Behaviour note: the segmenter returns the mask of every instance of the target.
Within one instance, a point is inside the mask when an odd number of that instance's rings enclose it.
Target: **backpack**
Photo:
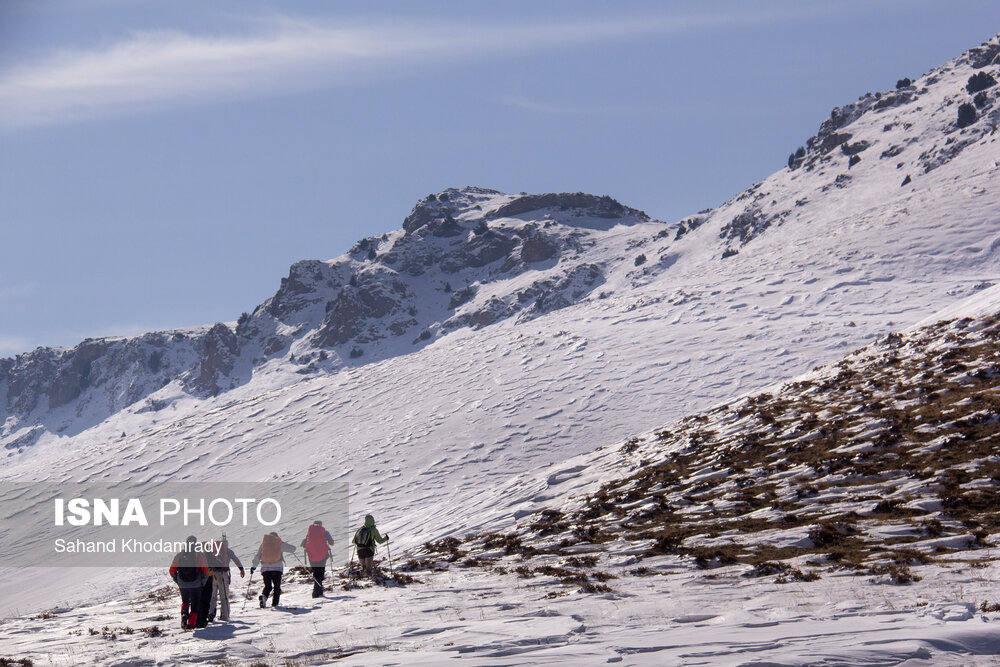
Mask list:
[[[213,542],[211,545],[211,549],[205,553],[206,564],[211,569],[221,569],[224,565],[221,555],[222,554],[221,547],[221,543]],[[219,556],[215,556],[218,551]]]
[[[354,539],[354,543],[360,548],[372,549],[374,545],[374,539],[369,528],[367,526],[363,526],[357,532]]]
[[[193,582],[197,580],[200,574],[199,569],[198,555],[189,551],[183,551],[177,555],[177,576],[179,580],[186,582]]]
[[[326,537],[327,533],[323,526],[316,524],[309,525],[306,541],[306,552],[309,559],[315,562],[324,560],[329,557],[329,550],[327,544]]]
[[[261,547],[261,562],[266,563],[274,563],[282,561],[282,541],[278,537],[268,534],[264,536]]]

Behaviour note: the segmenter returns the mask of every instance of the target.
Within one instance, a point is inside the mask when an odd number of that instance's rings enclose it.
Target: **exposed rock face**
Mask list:
[[[11,359],[0,360],[0,443],[20,448],[32,445],[46,429],[37,425],[57,415],[64,421],[83,417],[82,426],[121,410],[148,396],[192,368],[205,334],[190,336],[180,332],[168,333],[159,332],[128,339],[87,340],[75,347],[66,349],[40,348]]]
[[[408,235],[427,225],[432,225],[432,233],[438,236],[457,235],[453,219],[463,211],[469,209],[494,196],[504,194],[495,190],[473,187],[458,189],[450,189],[440,193],[429,195],[418,202],[403,222],[403,229]],[[456,230],[460,234],[460,227]]]
[[[992,65],[1000,64],[1000,43],[995,39],[985,43],[979,47],[974,48],[969,51],[969,57],[971,65],[976,69],[980,69]]]
[[[521,258],[528,263],[536,263],[550,259],[556,255],[558,249],[556,245],[541,235],[532,235],[523,241],[521,252]]]
[[[370,342],[385,336],[376,329],[372,330],[367,326],[374,321],[404,311],[404,305],[415,296],[403,281],[383,272],[373,275],[368,277],[369,282],[346,286],[340,289],[334,298],[326,304],[326,315],[320,328],[313,339],[314,344],[321,347],[332,347],[344,344],[353,339],[357,339],[361,342]],[[408,328],[397,321],[394,328],[401,333]]]
[[[322,288],[334,288],[346,280],[337,268],[318,260],[305,260],[294,263],[290,268],[288,277],[282,278],[280,287],[276,293],[265,305],[269,314],[277,320],[284,321],[293,314],[324,301],[322,292]]]
[[[194,392],[214,395],[218,394],[223,387],[224,381],[234,368],[239,351],[239,342],[234,332],[227,325],[217,322],[201,340],[201,358],[197,367],[198,372],[188,384],[188,389]]]
[[[544,208],[557,208],[562,210],[577,209],[593,217],[606,218],[619,218],[627,216],[634,216],[643,221],[649,221],[649,217],[644,212],[624,206],[609,196],[598,196],[582,193],[550,193],[544,194],[521,196],[509,203],[500,207],[494,211],[491,217],[495,218],[504,217],[513,217]]]
[[[49,408],[54,409],[66,404],[79,396],[90,384],[90,377],[93,363],[106,354],[110,346],[106,341],[86,341],[72,350],[67,358],[63,359],[49,391]]]

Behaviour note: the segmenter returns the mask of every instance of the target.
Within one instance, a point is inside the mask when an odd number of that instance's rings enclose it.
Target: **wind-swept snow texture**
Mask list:
[[[395,573],[385,588],[337,571],[323,600],[310,599],[311,575],[299,567],[288,574],[282,609],[257,609],[253,602],[232,621],[187,634],[176,628],[178,597],[172,586],[145,595],[52,610],[5,623],[2,647],[11,655],[47,665],[66,660],[99,665],[225,662],[244,665],[383,664],[441,664],[459,660],[481,665],[618,663],[633,665],[957,665],[994,664],[1000,641],[994,550],[985,539],[1000,523],[997,507],[996,404],[997,350],[1000,345],[1000,288],[993,288],[951,310],[957,319],[903,334],[892,334],[840,361],[772,389],[514,480],[490,495],[519,498],[546,489],[550,495],[540,507],[518,506],[524,516],[511,531],[440,540],[396,557]],[[984,307],[997,314],[971,319]]]
[[[41,350],[0,362],[0,440],[7,452],[0,473],[5,480],[259,480],[310,477],[351,482],[353,509],[374,512],[399,546],[513,524],[521,503],[548,499],[545,489],[528,498],[497,492],[514,476],[573,457],[808,370],[887,333],[912,325],[1000,280],[1000,143],[997,86],[977,101],[965,88],[974,72],[1000,77],[1000,43],[995,39],[905,86],[834,110],[798,160],[721,206],[674,223],[659,222],[608,198],[585,195],[508,195],[480,188],[451,189],[418,202],[401,230],[363,241],[340,259],[296,263],[275,295],[234,324],[89,342],[68,350]],[[6,573],[4,602],[13,611],[95,597],[93,591],[65,583],[81,574],[46,573],[44,580]],[[107,573],[96,578],[123,595],[147,584]],[[958,128],[958,108],[968,102],[977,107],[975,123]]]

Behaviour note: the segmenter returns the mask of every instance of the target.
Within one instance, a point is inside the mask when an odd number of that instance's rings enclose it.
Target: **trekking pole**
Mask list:
[[[252,580],[254,572],[252,570],[248,582],[248,584],[242,609],[242,611],[245,611],[247,601],[249,598],[250,592],[250,588],[252,584]]]
[[[390,575],[394,578],[393,566],[392,565],[391,555],[390,542],[387,537],[386,543],[387,552],[390,568]]]
[[[292,552],[293,557],[298,561],[303,568],[309,571],[312,575],[313,581],[321,588],[323,588],[323,584],[320,580],[316,578],[315,572],[300,559],[299,558],[296,553]]]

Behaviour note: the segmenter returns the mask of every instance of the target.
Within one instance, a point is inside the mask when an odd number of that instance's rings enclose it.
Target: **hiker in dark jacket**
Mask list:
[[[272,607],[278,607],[281,591],[281,579],[284,566],[283,553],[295,553],[295,546],[285,543],[279,538],[275,531],[265,535],[253,559],[251,570],[252,575],[259,563],[264,583],[263,593],[258,598],[261,609],[265,607],[267,597],[273,591]]]
[[[303,539],[300,546],[305,550],[304,559],[311,569],[313,578],[313,587],[312,598],[318,598],[323,596],[323,583],[327,561],[330,555],[329,547],[335,544],[330,532],[323,528],[321,520],[315,520],[308,530],[306,538]]]
[[[221,540],[214,542],[212,551],[207,557],[210,569],[213,575],[213,590],[209,612],[209,621],[214,620],[218,609],[219,620],[225,622],[230,620],[230,590],[231,578],[230,563],[234,562],[239,570],[242,579],[245,575],[245,571],[241,562],[229,547],[227,537],[223,535]]]
[[[210,574],[203,587],[200,602],[197,627],[203,628],[215,620],[215,598],[217,591],[217,584],[216,577],[217,571],[221,566],[221,562],[218,556],[218,547],[216,543],[210,540],[202,543],[203,555]]]
[[[357,549],[357,554],[362,568],[371,576],[374,568],[374,555],[378,544],[386,543],[389,539],[388,533],[383,537],[376,528],[373,516],[369,514],[365,518],[364,525],[360,528],[356,532],[352,541]]]
[[[209,571],[203,554],[195,549],[198,540],[193,536],[189,536],[186,542],[185,548],[176,554],[169,569],[169,573],[171,577],[179,587],[182,601],[181,612],[181,627],[185,629],[194,629],[199,623],[199,610],[201,602],[201,594],[204,584],[209,578]]]

